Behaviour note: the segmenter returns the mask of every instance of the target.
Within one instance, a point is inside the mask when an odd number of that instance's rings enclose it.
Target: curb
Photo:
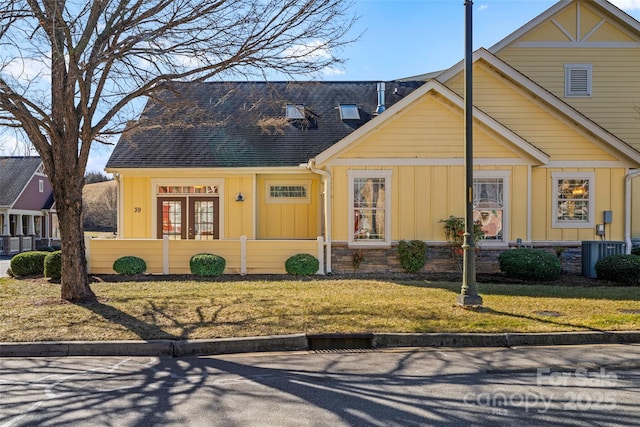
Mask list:
[[[640,331],[614,332],[537,333],[533,334],[519,333],[476,334],[468,333],[417,333],[399,334],[389,333],[367,334],[295,334],[274,336],[210,339],[211,340],[87,341],[27,342],[0,343],[0,357],[57,357],[80,356],[140,356],[177,357],[256,352],[300,351],[342,349],[376,349],[400,347],[501,347],[606,344],[627,344],[640,343]]]

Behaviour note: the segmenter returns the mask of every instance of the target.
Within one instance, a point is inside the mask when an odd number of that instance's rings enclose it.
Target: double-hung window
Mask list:
[[[594,185],[595,175],[591,173],[556,172],[552,173],[553,191],[553,228],[590,228],[594,226],[594,206],[595,202],[594,193]]]
[[[508,181],[509,176],[508,172],[490,172],[474,171],[473,214],[473,220],[481,223],[484,234],[483,241],[490,242],[504,242],[506,238],[506,228],[507,220],[506,211],[508,204]]]
[[[356,170],[348,172],[349,180],[349,243],[357,245],[390,244],[390,189],[391,171],[383,170],[374,171],[364,170]]]

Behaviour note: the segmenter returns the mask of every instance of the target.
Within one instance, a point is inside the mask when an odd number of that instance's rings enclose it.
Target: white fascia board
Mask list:
[[[492,54],[496,54],[501,50],[549,18],[556,13],[575,2],[571,0],[562,0],[557,3],[494,45],[489,50]],[[640,23],[632,17],[606,0],[591,0],[591,4],[581,4],[581,6],[592,8],[595,4],[607,12],[627,25],[636,33],[636,36],[640,36]]]
[[[505,47],[537,26],[555,14],[571,4],[574,1],[566,0],[562,0],[557,3],[510,34],[488,49],[491,53],[495,54]]]
[[[320,165],[324,164],[331,158],[353,143],[381,125],[381,124],[390,119],[415,101],[434,88],[435,81],[431,80],[412,92],[404,98],[390,107],[386,109],[383,113],[369,121],[359,128],[319,154],[315,158],[315,164]]]
[[[360,128],[349,135],[323,152],[316,156],[315,161],[317,165],[324,164],[356,141],[383,124],[387,120],[399,113],[405,108],[426,94],[431,91],[438,93],[455,105],[462,109],[464,108],[464,100],[448,88],[436,80],[431,80],[388,109],[380,116],[368,122]],[[548,162],[549,158],[546,154],[483,112],[474,107],[473,114],[474,118],[511,142],[519,148],[542,164]]]
[[[473,117],[481,123],[488,127],[509,141],[518,148],[544,165],[549,162],[549,156],[541,150],[533,145],[484,112],[473,106]],[[438,83],[442,94],[450,101],[460,108],[464,110],[464,99],[442,84]]]
[[[12,202],[10,209],[11,209],[24,193],[26,189],[32,181],[36,176],[44,177],[49,178],[45,175],[41,175],[37,174],[37,172],[43,164],[42,160],[39,165],[35,168],[31,175],[31,176],[27,181],[16,197]]]
[[[532,93],[548,105],[552,107],[590,133],[608,144],[608,147],[603,147],[608,151],[612,148],[635,163],[640,164],[640,153],[629,145],[603,128],[545,89],[534,82],[502,60],[485,49],[481,48],[474,53],[474,62],[480,59],[482,59],[510,79]],[[457,64],[449,70],[438,77],[438,81],[447,81],[458,73],[463,71],[464,64]]]

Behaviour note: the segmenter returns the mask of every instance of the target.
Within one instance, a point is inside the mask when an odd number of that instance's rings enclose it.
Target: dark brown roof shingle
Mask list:
[[[339,141],[373,118],[377,105],[377,82],[187,82],[171,84],[168,88],[149,100],[139,120],[125,130],[105,167],[111,169],[126,168],[239,167],[265,167],[296,166],[307,161]],[[422,82],[395,82],[386,82],[385,105],[389,107],[420,86]],[[307,115],[307,120],[287,120],[285,116],[285,104],[304,104]],[[358,104],[361,120],[341,120],[338,106],[342,103]]]

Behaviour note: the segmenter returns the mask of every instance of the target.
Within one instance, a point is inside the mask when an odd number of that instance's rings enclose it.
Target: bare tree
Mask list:
[[[89,2],[57,0],[0,0],[0,126],[19,127],[28,137],[41,157],[52,184],[57,207],[63,249],[62,266],[62,298],[69,300],[91,300],[96,298],[89,286],[84,250],[82,219],[82,191],[86,166],[92,142],[106,142],[105,136],[121,132],[127,119],[131,119],[133,100],[151,95],[169,81],[200,80],[236,76],[268,76],[272,71],[290,76],[314,73],[342,61],[333,54],[349,40],[345,40],[354,20],[344,0],[94,0]]]

